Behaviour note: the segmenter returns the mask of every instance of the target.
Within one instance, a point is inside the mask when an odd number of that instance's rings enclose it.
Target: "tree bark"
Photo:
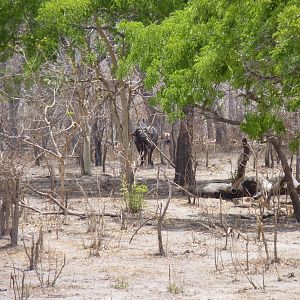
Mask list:
[[[81,175],[86,175],[90,176],[92,175],[91,168],[91,164],[90,147],[91,149],[90,142],[90,128],[89,124],[85,124],[85,129],[83,133],[83,150],[82,154],[83,170],[83,174]]]
[[[267,146],[265,152],[265,165],[266,167],[270,167],[273,168],[274,166],[273,148],[272,144],[269,142],[267,142]]]
[[[102,139],[96,136],[94,137],[95,149],[95,166],[101,166],[102,164]]]
[[[299,182],[300,178],[300,144],[299,144],[297,149],[296,156],[296,178]]]
[[[295,188],[293,181],[292,173],[285,154],[283,150],[281,141],[280,139],[275,137],[270,137],[270,141],[274,147],[281,162],[282,166],[285,176],[287,187],[287,189],[291,199],[293,205],[294,211],[295,216],[298,222],[300,222],[300,203],[299,196]]]
[[[170,138],[170,144],[169,149],[170,157],[170,161],[175,164],[176,162],[176,147],[177,149],[176,140],[176,127],[177,127],[175,123],[172,123],[171,127]]]
[[[12,226],[10,232],[11,242],[11,246],[17,246],[18,244],[18,234],[19,224],[20,212],[19,193],[19,183],[17,178],[13,185],[14,187],[14,192],[13,190],[14,197],[13,202],[12,221]]]
[[[193,186],[195,182],[192,160],[192,153],[193,131],[193,125],[194,109],[191,105],[184,110],[186,118],[180,122],[180,129],[177,141],[176,161],[175,168],[175,175],[174,182],[182,186]]]
[[[96,117],[93,126],[93,132],[95,151],[94,157],[95,159],[95,166],[101,166],[103,161],[102,158],[103,154],[102,149],[102,143],[105,127],[100,121],[98,117]]]
[[[243,138],[242,141],[243,152],[241,153],[239,158],[238,161],[238,166],[236,175],[232,184],[231,189],[232,193],[236,193],[238,190],[240,184],[243,180],[245,176],[247,161],[248,163],[250,152],[250,148],[246,138]]]
[[[61,203],[62,205],[66,204],[64,202],[66,198],[65,180],[66,176],[66,170],[65,159],[66,158],[62,157],[61,158],[59,161],[59,165],[60,183],[60,193]]]

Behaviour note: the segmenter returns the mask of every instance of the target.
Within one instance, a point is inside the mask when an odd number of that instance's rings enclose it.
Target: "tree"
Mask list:
[[[24,181],[24,170],[26,163],[20,159],[12,156],[10,157],[6,156],[0,158],[0,222],[0,237],[1,237],[9,233],[12,247],[18,245],[18,238],[19,220],[21,213],[21,204],[24,199],[24,190],[25,186]]]
[[[280,152],[279,140],[284,137],[289,139],[283,117],[285,115],[299,110],[300,104],[299,96],[300,82],[299,70],[300,60],[300,8],[297,0],[273,1],[262,0],[228,1],[224,0],[212,1],[205,0],[199,1],[190,1],[187,8],[176,12],[159,24],[153,24],[146,26],[140,23],[123,23],[121,27],[124,31],[127,41],[130,46],[130,51],[124,63],[124,70],[131,71],[133,65],[138,65],[140,69],[145,75],[145,83],[149,89],[155,88],[159,90],[154,100],[171,116],[179,116],[182,112],[183,108],[194,103],[206,110],[211,108],[213,103],[222,97],[223,93],[221,86],[226,84],[237,90],[247,106],[244,120],[241,125],[241,129],[253,139],[270,139],[276,150]],[[293,182],[288,182],[288,188],[294,207],[296,218],[300,222],[299,198],[293,187]],[[286,167],[284,158],[282,162],[287,181],[291,178],[290,170]],[[294,137],[299,141],[299,133],[294,132]]]
[[[193,168],[192,159],[192,153],[193,131],[193,122],[194,108],[190,106],[184,109],[185,114],[185,118],[181,120],[178,138],[176,154],[175,175],[174,182],[182,186],[194,186],[195,180],[195,176]]]
[[[129,111],[133,100],[136,87],[133,78],[122,78],[117,75],[119,58],[125,53],[124,38],[116,29],[116,25],[121,19],[139,20],[147,23],[162,19],[174,9],[183,7],[186,1],[178,0],[167,0],[162,3],[155,0],[130,1],[126,0],[104,1],[84,0],[80,1],[72,0],[39,0],[17,1],[3,0],[0,4],[0,60],[5,61],[11,56],[17,54],[22,56],[25,62],[23,66],[22,79],[26,79],[26,83],[34,85],[33,75],[39,73],[38,78],[46,81],[53,90],[53,94],[40,105],[38,101],[34,103],[37,111],[44,107],[43,113],[36,115],[37,119],[32,120],[27,117],[26,132],[20,132],[22,142],[50,155],[59,161],[60,171],[61,200],[65,199],[65,165],[74,136],[80,132],[83,142],[82,150],[83,173],[87,175],[91,174],[90,165],[90,156],[91,120],[93,101],[103,100],[109,102],[112,116],[123,150],[121,158],[122,172],[126,182],[131,186],[133,176],[129,129],[130,119]],[[42,124],[46,125],[50,147],[55,148],[50,150],[40,144],[40,135],[25,136]],[[63,102],[66,98],[56,97],[65,93],[60,85],[61,81],[68,88],[73,82],[71,99],[76,101]],[[61,74],[49,73],[54,64],[61,63],[64,59],[68,61],[68,65]],[[1,137],[5,136],[15,141],[18,133],[14,122],[12,126],[13,134],[1,133]],[[18,106],[16,101],[12,101],[10,120],[16,119],[16,114]],[[16,243],[18,223],[15,222],[12,241]],[[18,206],[16,206],[14,220],[19,221]],[[56,113],[60,115],[59,122],[55,123],[53,119],[57,117]],[[1,205],[1,214],[6,209]],[[59,75],[59,80],[55,79],[54,75]],[[1,231],[5,229],[1,223]],[[65,104],[64,110],[60,107]],[[60,110],[54,111],[54,107]],[[95,81],[98,86],[94,86]]]
[[[1,12],[8,24],[7,28],[12,28],[14,35],[5,29],[3,33],[5,37],[4,42],[0,45],[2,49],[7,50],[17,44],[17,49],[22,51],[27,59],[27,66],[28,73],[39,70],[39,67],[47,61],[58,61],[62,53],[64,57],[70,58],[70,65],[74,72],[78,75],[78,62],[83,61],[89,73],[89,81],[97,82],[102,98],[109,102],[113,121],[116,126],[122,149],[121,161],[122,171],[126,181],[131,185],[132,173],[132,161],[130,145],[130,108],[137,89],[134,78],[118,76],[119,61],[126,51],[124,43],[124,36],[116,30],[116,25],[122,20],[137,20],[148,24],[153,21],[159,22],[177,8],[182,8],[188,1],[178,0],[170,0],[159,2],[155,0],[149,1],[144,0],[140,1],[117,0],[113,1],[71,0],[43,0],[39,1],[30,1],[22,7],[20,0],[14,3],[17,15],[10,20],[12,6],[5,0]],[[77,83],[76,87],[79,109],[78,110],[83,140],[83,169],[85,174],[90,174],[89,162],[90,132],[91,123],[89,119],[90,114],[85,104],[88,100],[81,86],[81,78],[75,75],[73,79]],[[30,11],[29,15],[31,19],[26,14]],[[7,47],[10,42],[11,47]]]

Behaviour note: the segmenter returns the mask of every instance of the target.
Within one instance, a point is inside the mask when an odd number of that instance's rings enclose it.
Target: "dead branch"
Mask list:
[[[170,181],[165,172],[165,171],[160,168],[160,169],[164,175],[165,180],[170,184],[175,186],[179,188],[183,191],[189,196],[194,197],[195,195],[191,193],[183,187],[172,181]]]
[[[254,283],[251,277],[248,276],[247,272],[245,272],[245,271],[241,265],[239,261],[237,261],[238,264],[242,272],[246,277],[249,282],[253,287],[255,290],[259,288],[254,284]],[[260,289],[261,289],[261,288],[259,285]]]
[[[61,215],[65,214],[70,215],[77,216],[83,219],[90,217],[90,215],[89,214],[71,211],[61,204],[53,196],[48,193],[45,193],[37,190],[31,186],[29,186],[30,189],[40,195],[43,196],[47,197],[62,209],[63,210],[57,211],[48,211],[44,212],[37,209],[29,206],[22,202],[21,205],[23,207],[31,210],[42,215]],[[114,217],[120,217],[120,214],[108,213],[104,213],[99,214],[92,214],[97,216]]]
[[[130,243],[131,243],[134,237],[139,231],[142,227],[143,227],[150,221],[152,221],[156,219],[158,217],[154,216],[156,217],[149,218],[144,221],[136,230],[132,236],[129,242]]]
[[[54,286],[57,280],[61,274],[61,273],[64,268],[66,264],[66,257],[64,254],[63,263],[59,270],[58,269],[58,272],[56,267],[55,272],[54,278],[51,284],[51,286]]]
[[[153,146],[154,146],[157,151],[168,161],[173,168],[175,168],[175,164],[161,151],[158,147],[151,139],[148,134],[149,133],[146,133],[146,137],[148,142]]]
[[[161,256],[165,256],[166,254],[163,247],[162,235],[161,230],[162,232],[162,226],[165,216],[167,212],[168,207],[172,197],[172,188],[170,182],[171,181],[168,181],[169,185],[169,194],[167,202],[162,212],[162,203],[160,206],[160,213],[158,219],[157,230],[158,234],[159,250],[159,255]]]

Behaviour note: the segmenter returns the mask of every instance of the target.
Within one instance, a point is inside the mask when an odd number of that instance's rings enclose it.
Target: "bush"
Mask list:
[[[148,189],[146,185],[142,184],[133,184],[130,188],[126,182],[123,182],[122,185],[121,191],[122,191],[124,202],[125,200],[126,206],[127,208],[130,213],[136,213],[141,211],[143,206],[145,193],[147,193]]]

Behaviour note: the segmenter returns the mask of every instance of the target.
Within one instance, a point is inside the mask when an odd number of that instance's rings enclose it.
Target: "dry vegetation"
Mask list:
[[[148,192],[145,196],[143,212],[135,215],[126,214],[120,192],[118,163],[110,162],[107,166],[107,174],[102,174],[100,168],[94,168],[92,177],[80,175],[78,170],[69,166],[67,172],[67,207],[74,215],[53,214],[57,206],[52,200],[31,190],[25,200],[27,208],[23,208],[20,224],[20,238],[18,247],[8,247],[8,238],[0,239],[0,299],[63,299],[245,299],[300,299],[300,278],[300,227],[291,216],[291,206],[289,198],[283,195],[273,200],[279,202],[277,223],[264,210],[264,217],[260,223],[261,209],[259,203],[250,198],[229,200],[198,198],[195,205],[190,205],[177,187],[172,186],[171,200],[162,226],[162,240],[165,256],[160,256],[157,230],[159,207],[163,210],[169,198],[169,188],[166,178],[173,179],[174,169],[156,164],[154,169],[137,169],[137,181],[147,184]],[[212,179],[229,179],[239,153],[232,152],[210,156],[207,168],[205,158],[199,158],[197,181]],[[51,181],[46,167],[31,168],[28,180],[33,188],[42,191],[50,188]],[[271,176],[279,173],[279,168],[269,169],[259,167],[260,174]],[[250,159],[247,172],[252,174],[253,158]],[[45,212],[40,214],[34,210]]]

